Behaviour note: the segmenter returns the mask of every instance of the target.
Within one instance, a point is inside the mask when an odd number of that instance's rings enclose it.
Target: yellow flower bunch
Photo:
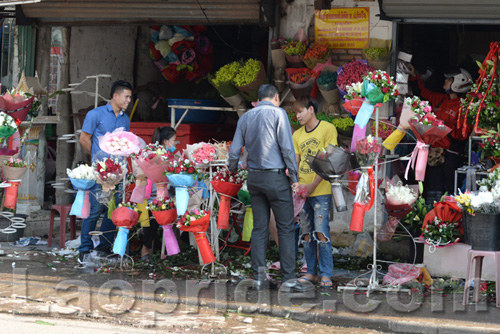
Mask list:
[[[471,206],[471,197],[472,199],[470,192],[468,192],[462,193],[459,189],[459,195],[458,195],[454,197],[457,202],[462,209],[462,210],[467,212],[471,214],[475,213],[474,212],[473,208]]]

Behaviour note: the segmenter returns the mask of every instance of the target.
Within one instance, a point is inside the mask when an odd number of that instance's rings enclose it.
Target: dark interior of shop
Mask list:
[[[428,88],[435,91],[442,91],[442,87],[444,82],[444,71],[454,66],[458,66],[466,69],[471,75],[474,81],[478,78],[476,60],[482,62],[489,51],[490,47],[490,42],[500,40],[500,27],[495,25],[466,25],[444,24],[400,24],[398,36],[398,50],[412,54],[413,58],[412,62],[418,72],[422,75],[427,72],[432,74],[427,82]]]

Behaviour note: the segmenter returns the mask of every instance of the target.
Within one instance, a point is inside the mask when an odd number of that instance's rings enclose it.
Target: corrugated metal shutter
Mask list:
[[[258,0],[154,0],[147,1],[130,0],[43,0],[39,3],[23,5],[22,9],[26,17],[37,19],[37,23],[42,24],[76,25],[81,24],[128,24],[132,23],[141,24],[163,23],[174,24],[228,24],[266,24],[262,22],[261,9],[261,2],[270,2]]]
[[[434,20],[484,20],[491,19],[498,20],[500,17],[500,1],[496,0],[427,0],[379,0],[381,12],[381,18],[386,19],[416,19],[433,21]]]

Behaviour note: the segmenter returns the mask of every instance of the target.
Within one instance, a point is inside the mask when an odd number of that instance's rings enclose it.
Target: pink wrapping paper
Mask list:
[[[354,152],[356,145],[355,147],[356,142],[366,137],[366,126],[363,128],[359,127],[357,124],[355,124],[353,132],[350,150],[350,152]]]
[[[415,171],[415,180],[419,181],[423,181],[425,178],[425,173],[427,164],[429,149],[429,145],[427,145],[421,141],[417,141],[417,144],[412,154],[409,162],[406,169],[405,174],[405,179],[408,179],[408,172],[411,166]]]

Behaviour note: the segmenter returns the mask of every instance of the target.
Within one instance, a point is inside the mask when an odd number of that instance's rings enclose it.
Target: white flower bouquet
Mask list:
[[[403,185],[401,181],[400,181],[395,184],[389,183],[387,185],[386,197],[385,206],[388,212],[389,216],[395,217],[400,219],[407,215],[412,209],[413,204],[414,204],[418,197],[418,193],[414,188],[416,186]]]
[[[95,186],[95,177],[94,172],[92,167],[85,164],[77,167],[73,169],[67,169],[67,174],[75,190],[77,190],[77,194],[73,203],[70,213],[70,215],[75,215],[80,218],[88,218],[90,214],[90,209],[89,192],[91,188]]]

